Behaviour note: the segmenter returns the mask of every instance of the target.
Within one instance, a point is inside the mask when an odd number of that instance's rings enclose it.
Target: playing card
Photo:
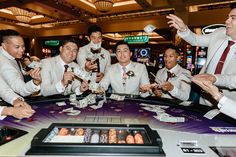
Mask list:
[[[203,116],[208,119],[212,119],[220,113],[221,112],[217,109],[213,109],[209,111]]]
[[[67,104],[64,102],[57,102],[55,103],[59,106],[65,106]]]
[[[73,111],[73,107],[68,108],[64,109],[63,108],[62,112],[69,112]]]
[[[67,115],[71,116],[75,116],[80,114],[82,112],[78,110],[74,110],[71,112],[67,113]]]

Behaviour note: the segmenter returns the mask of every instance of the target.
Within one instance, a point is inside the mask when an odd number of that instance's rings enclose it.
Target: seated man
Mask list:
[[[212,82],[207,79],[204,80],[203,78],[199,77],[193,77],[192,81],[198,85],[204,90],[208,93],[218,102],[217,106],[221,112],[235,119],[236,119],[236,101],[233,100],[228,97],[223,95],[216,86],[212,84]]]
[[[40,90],[41,77],[40,76],[40,70],[41,69],[37,68],[31,71],[30,75],[32,78],[32,80],[25,83],[24,80],[22,69],[22,67],[18,59],[21,59],[24,53],[25,49],[24,41],[22,37],[21,37],[19,33],[13,30],[1,30],[0,34],[2,43],[1,42],[0,53],[0,75],[3,79],[10,87],[13,91],[21,95],[22,96],[26,96],[31,95],[31,94]]]
[[[0,97],[5,101],[8,103],[14,105],[11,107],[0,106],[0,120],[1,120],[7,116],[12,116],[19,119],[25,118],[29,118],[35,111],[25,102],[23,100],[20,96],[15,93],[14,92],[5,82],[0,76]]]
[[[158,84],[158,86],[154,89],[154,93],[156,96],[168,98],[176,98],[182,100],[188,100],[191,88],[190,84],[191,72],[187,70],[178,65],[179,51],[177,47],[173,45],[169,45],[166,50],[164,54],[164,59],[165,67],[161,69],[157,72],[155,80]]]
[[[42,70],[41,75],[42,79],[41,90],[41,95],[46,96],[58,94],[63,94],[65,95],[70,94],[74,92],[78,95],[82,92],[88,89],[88,83],[85,79],[82,84],[79,80],[75,79],[74,69],[75,70],[80,69],[78,64],[72,61],[74,61],[78,52],[78,47],[77,42],[73,39],[67,39],[62,42],[62,47],[61,45],[59,49],[60,51],[60,55],[42,60]]]
[[[132,55],[132,53],[130,50],[128,43],[127,43],[123,41],[119,41],[116,45],[116,58],[117,56],[118,63],[111,65],[106,72],[104,77],[101,81],[99,86],[105,90],[107,90],[109,85],[111,85],[113,94],[114,93],[118,93],[129,94],[139,95],[139,92],[145,92],[147,91],[143,89],[143,86],[150,84],[146,67],[142,64],[133,62],[130,59]]]

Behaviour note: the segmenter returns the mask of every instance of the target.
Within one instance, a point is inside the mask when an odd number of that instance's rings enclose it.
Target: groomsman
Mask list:
[[[97,81],[95,82],[100,82],[104,75],[106,69],[110,66],[111,62],[111,59],[110,54],[108,51],[101,47],[102,43],[102,30],[99,26],[95,25],[93,25],[88,28],[88,32],[90,43],[80,48],[77,57],[77,63],[84,69],[89,72],[92,72],[95,78],[93,80]]]
[[[41,77],[42,75],[41,94],[44,96],[59,94],[67,95],[72,93],[76,93],[78,95],[88,89],[88,83],[85,79],[82,84],[81,84],[80,80],[75,79],[75,75],[74,72],[81,68],[74,61],[78,52],[78,47],[77,43],[74,39],[70,38],[72,39],[67,39],[62,42],[62,47],[61,45],[59,49],[60,51],[60,55],[51,58],[47,58],[41,61],[42,63],[42,68]]]
[[[25,83],[24,80],[22,71],[22,67],[18,59],[21,59],[24,53],[25,49],[24,41],[23,39],[17,31],[12,30],[8,29],[9,30],[1,30],[0,33],[1,38],[0,57],[0,75],[3,79],[10,87],[13,91],[21,95],[22,96],[26,96],[31,95],[31,94],[40,90],[41,77],[40,76],[40,69],[38,68],[34,69],[30,74],[32,78],[32,80]]]
[[[119,41],[116,45],[116,56],[118,61],[119,62],[110,66],[110,67],[105,74],[104,78],[101,80],[100,85],[104,90],[107,90],[109,85],[111,85],[113,94],[114,93],[118,93],[129,94],[139,95],[140,92],[145,93],[143,92],[148,92],[143,87],[150,84],[148,76],[148,73],[146,68],[145,65],[131,61],[132,52],[130,50],[128,43],[127,43],[123,41]]]
[[[169,45],[169,47],[168,45],[164,54],[164,59],[165,67],[157,72],[155,80],[158,84],[154,91],[155,95],[159,97],[172,98],[176,98],[182,100],[188,100],[191,88],[190,84],[191,80],[190,81],[191,75],[190,71],[187,70],[178,65],[179,53],[179,48],[173,45]]]

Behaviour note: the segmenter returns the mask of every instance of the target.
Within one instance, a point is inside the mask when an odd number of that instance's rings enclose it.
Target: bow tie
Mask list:
[[[97,54],[101,52],[101,48],[94,50],[91,48],[90,50],[93,54]]]
[[[168,79],[171,78],[172,78],[176,76],[175,73],[171,73],[170,71],[167,71],[167,77],[166,81],[170,80]]]

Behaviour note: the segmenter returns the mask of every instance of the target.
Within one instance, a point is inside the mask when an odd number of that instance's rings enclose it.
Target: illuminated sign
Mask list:
[[[149,41],[149,37],[146,35],[142,35],[144,36],[126,36],[124,39],[124,41],[130,44],[141,43],[145,43]]]
[[[225,25],[223,24],[212,24],[214,25],[210,25],[203,28],[202,31],[203,34],[208,34],[213,32],[217,29],[221,27],[225,27]]]
[[[60,42],[59,40],[47,40],[43,43],[47,46],[59,46]]]

